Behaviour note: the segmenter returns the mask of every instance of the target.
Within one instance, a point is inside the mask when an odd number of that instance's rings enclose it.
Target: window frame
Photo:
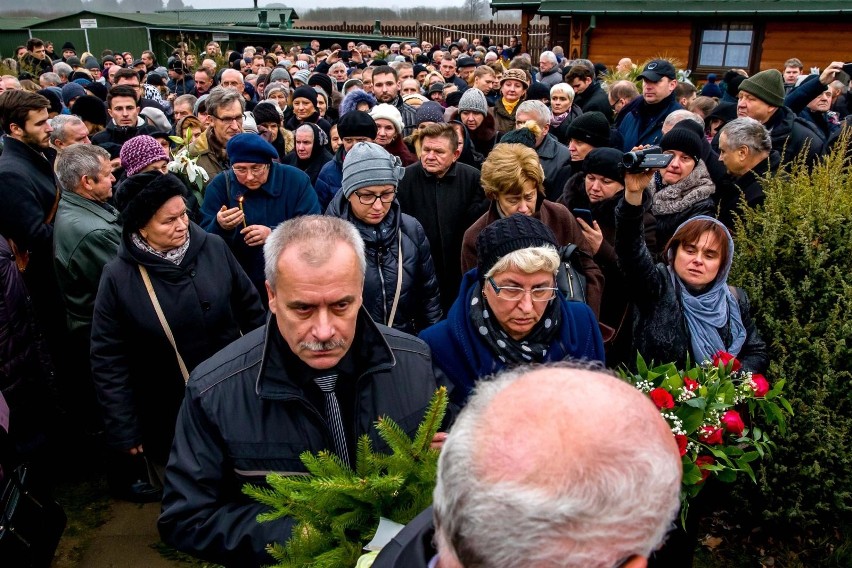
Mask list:
[[[727,35],[732,31],[746,31],[745,26],[749,26],[752,34],[747,64],[739,68],[743,68],[750,74],[756,69],[759,61],[763,35],[763,23],[745,20],[711,20],[698,22],[694,25],[690,59],[692,72],[703,76],[709,73],[723,74],[733,66],[724,66],[724,59],[729,45],[748,45],[744,43],[732,43],[728,41]],[[701,50],[704,43],[703,39],[705,31],[723,31],[727,34],[725,43],[713,42],[705,42],[712,44],[725,46],[722,66],[712,65],[700,65]]]

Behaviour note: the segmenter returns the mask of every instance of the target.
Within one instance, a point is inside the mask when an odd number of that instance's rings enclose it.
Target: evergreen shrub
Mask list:
[[[826,555],[842,541],[843,528],[852,522],[852,337],[852,169],[841,151],[836,151],[809,172],[800,160],[788,175],[779,175],[765,181],[766,201],[763,209],[744,211],[735,234],[736,253],[731,280],[747,290],[757,324],[770,349],[771,363],[766,376],[771,382],[786,379],[785,393],[794,410],[786,434],[775,431],[772,439],[778,444],[772,459],[760,466],[760,491],[746,490],[754,523],[767,525],[775,536],[816,534],[825,546],[815,555]],[[836,146],[846,148],[846,139]]]

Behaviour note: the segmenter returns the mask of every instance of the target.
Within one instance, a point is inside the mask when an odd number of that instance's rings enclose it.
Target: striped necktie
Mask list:
[[[333,440],[335,453],[347,464],[351,464],[349,457],[342,417],[337,397],[334,391],[338,375],[328,375],[315,378],[314,381],[324,394],[326,417]]]

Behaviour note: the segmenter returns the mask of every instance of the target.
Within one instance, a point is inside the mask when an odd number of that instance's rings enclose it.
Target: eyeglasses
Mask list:
[[[241,113],[240,115],[229,117],[220,117],[215,115],[211,115],[217,120],[221,121],[225,123],[234,123],[232,122],[243,123],[243,116]]]
[[[245,176],[251,173],[255,178],[263,174],[269,166],[268,164],[259,164],[249,167],[235,166],[231,168],[235,175],[240,176]]]
[[[355,193],[360,203],[364,205],[373,205],[377,199],[381,201],[381,203],[392,203],[396,195],[396,191],[391,192],[388,192],[377,195],[372,193],[363,194],[356,192]]]
[[[492,277],[488,277],[488,282],[493,288],[498,298],[508,301],[519,301],[528,293],[532,301],[539,302],[552,300],[556,296],[557,288],[550,287],[546,287],[527,289],[519,287],[506,286],[502,287],[498,286]]]

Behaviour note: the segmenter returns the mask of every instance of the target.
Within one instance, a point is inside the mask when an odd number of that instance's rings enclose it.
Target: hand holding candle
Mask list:
[[[245,229],[247,226],[244,209],[244,195],[240,195],[238,198],[238,201],[240,212],[243,213],[243,225]]]

